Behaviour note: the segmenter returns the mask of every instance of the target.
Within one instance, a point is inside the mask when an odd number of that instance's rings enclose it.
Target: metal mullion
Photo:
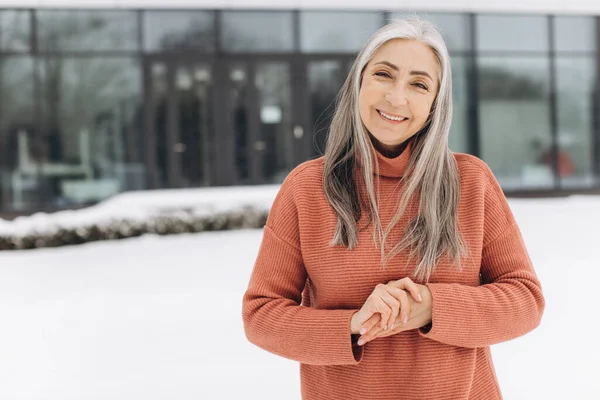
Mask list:
[[[592,124],[594,137],[593,144],[593,149],[594,159],[593,168],[596,181],[596,187],[600,187],[600,16],[595,18],[596,26],[596,50],[595,54],[596,66],[596,73],[595,75],[596,79],[595,94],[592,103]]]
[[[173,63],[168,63],[166,76],[167,80],[167,112],[166,135],[167,137],[165,150],[167,158],[168,180],[167,187],[179,187],[180,182],[179,163],[179,158],[174,150],[178,137],[178,113],[176,90],[176,65]]]
[[[246,103],[245,106],[248,111],[249,116],[248,121],[248,130],[247,147],[249,164],[249,173],[250,181],[254,184],[262,183],[264,179],[262,168],[264,160],[264,150],[259,149],[255,149],[255,145],[263,139],[260,130],[260,115],[259,117],[260,108],[258,92],[256,85],[256,63],[250,61],[247,65],[247,84],[248,94],[245,99]]]
[[[158,180],[158,169],[156,163],[156,150],[157,144],[156,135],[155,116],[154,114],[156,106],[153,92],[152,67],[154,60],[148,58],[143,61],[143,77],[144,83],[143,87],[144,93],[144,138],[145,160],[146,168],[148,172],[147,179],[147,184],[148,188],[153,189],[158,188],[159,184]]]
[[[557,81],[554,32],[554,16],[549,16],[547,20],[548,22],[548,40],[549,49],[548,53],[549,61],[549,77],[550,83],[549,98],[550,108],[549,113],[551,138],[552,142],[551,149],[551,154],[552,168],[554,180],[554,189],[560,189],[561,182],[558,165],[558,115],[557,92]]]
[[[468,85],[467,89],[468,93],[467,100],[468,103],[467,108],[468,112],[467,117],[467,123],[468,127],[467,134],[467,140],[468,152],[478,157],[481,157],[481,145],[479,123],[479,82],[480,78],[478,68],[477,32],[476,31],[476,14],[472,13],[468,15],[470,22],[470,44],[471,50],[467,58],[467,72],[474,79],[467,79]]]

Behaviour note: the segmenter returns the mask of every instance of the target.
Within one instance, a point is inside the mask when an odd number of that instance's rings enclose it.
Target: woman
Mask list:
[[[243,299],[243,318],[246,335],[252,343],[270,352],[300,362],[302,398],[307,400],[356,399],[460,399],[483,400],[502,399],[488,346],[526,334],[539,324],[544,308],[544,297],[517,225],[501,189],[488,166],[474,156],[452,153],[447,146],[452,112],[450,59],[442,38],[433,25],[415,18],[391,23],[374,34],[360,52],[339,95],[336,111],[331,125],[325,155],[297,166],[284,181],[271,209],[249,285]]]

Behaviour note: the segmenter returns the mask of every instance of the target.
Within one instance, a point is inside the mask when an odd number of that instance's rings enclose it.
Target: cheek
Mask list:
[[[412,111],[414,116],[414,120],[420,122],[420,123],[424,123],[427,119],[431,110],[432,102],[426,101],[427,102],[423,102],[420,104],[415,104],[415,106]]]

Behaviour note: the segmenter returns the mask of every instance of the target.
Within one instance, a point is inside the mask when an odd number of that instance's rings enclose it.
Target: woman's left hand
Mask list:
[[[418,302],[408,296],[410,303],[411,311],[406,325],[398,318],[395,323],[394,329],[383,330],[378,326],[379,318],[373,318],[367,322],[371,327],[366,326],[367,332],[360,336],[359,341],[365,341],[362,345],[377,338],[390,336],[404,331],[421,328],[431,322],[432,314],[432,298],[431,293],[428,287],[424,285],[416,284],[422,297],[422,301]],[[397,281],[390,281],[387,285],[395,286]]]

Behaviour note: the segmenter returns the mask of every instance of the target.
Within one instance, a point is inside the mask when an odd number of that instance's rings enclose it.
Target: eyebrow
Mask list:
[[[410,75],[415,75],[428,77],[431,81],[434,81],[430,74],[425,71],[420,71],[414,70],[410,72]],[[386,61],[380,61],[375,64],[375,65],[382,64],[388,66],[394,70],[399,72],[399,67],[394,64],[390,62]]]

